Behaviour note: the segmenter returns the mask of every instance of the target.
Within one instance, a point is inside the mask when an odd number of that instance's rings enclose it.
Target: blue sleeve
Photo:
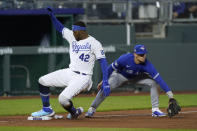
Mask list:
[[[108,81],[108,73],[107,66],[107,62],[106,58],[103,58],[99,59],[99,60],[101,67],[103,75],[103,81]]]
[[[108,69],[108,79],[114,70],[112,67],[112,63],[110,66],[109,64],[107,71]]]
[[[112,68],[115,70],[122,70],[124,66],[124,62],[126,55],[123,55],[121,56],[111,64]]]
[[[62,31],[64,27],[60,22],[55,16],[52,12],[52,14],[50,16],[51,19],[53,24],[58,32],[62,33]]]
[[[160,86],[165,92],[171,91],[171,90],[164,81],[154,67],[147,59],[146,65],[144,69],[144,71],[148,73]]]
[[[165,92],[171,91],[171,90],[165,82],[161,77],[159,74],[157,78],[155,78],[155,80]]]

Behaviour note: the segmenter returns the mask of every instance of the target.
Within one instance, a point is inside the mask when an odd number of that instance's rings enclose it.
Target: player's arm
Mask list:
[[[107,67],[107,71],[104,72],[106,72],[105,76],[107,76],[107,80],[108,79],[114,70],[112,67],[112,64]],[[103,81],[101,81],[97,86],[97,88],[99,91],[102,85]]]
[[[99,41],[95,41],[94,45],[93,43],[92,45],[92,49],[96,57],[96,58],[99,62],[100,63],[103,76],[103,81],[101,85],[101,90],[103,91],[103,95],[106,96],[108,96],[110,93],[110,87],[108,81],[108,75],[107,77],[108,73],[107,66],[108,66],[104,51],[102,46],[100,42]]]
[[[171,90],[167,85],[163,79],[161,77],[154,67],[149,61],[148,63],[148,67],[150,68],[147,68],[147,72],[148,70],[150,74],[155,81],[159,84],[161,88],[165,91],[169,98],[169,104],[167,110],[169,118],[170,117],[171,117],[178,114],[181,110],[181,108],[178,103],[177,100],[173,98],[173,94]]]
[[[107,67],[107,73],[108,71],[107,76],[108,80],[111,75],[113,71],[121,70],[122,68],[122,63],[123,61],[122,56],[120,57],[115,61]],[[99,91],[102,85],[102,81],[103,82],[102,80],[97,86],[97,88]]]
[[[106,58],[102,58],[98,60],[101,66],[102,71],[103,75],[103,81],[104,81],[108,80],[108,76],[107,78],[108,74],[107,66],[107,62]]]
[[[101,85],[100,84],[102,91],[103,89],[104,96],[108,96],[110,93],[110,87],[108,81],[108,75],[107,62],[106,58],[105,58],[98,59],[99,62],[101,66],[103,77],[103,79]]]
[[[147,60],[147,64],[145,70],[145,71],[150,74],[153,79],[159,84],[161,88],[165,91],[169,98],[173,98],[173,94],[171,90],[166,83],[162,78],[158,72],[156,70],[152,64],[148,61]]]
[[[58,32],[62,33],[62,31],[64,27],[61,23],[55,16],[53,11],[52,8],[48,7],[47,10],[53,24]]]
[[[107,73],[108,71],[107,76],[107,80],[111,75],[114,70],[116,71],[121,70],[122,70],[123,56],[120,56],[120,57],[107,67]]]
[[[113,71],[117,71],[120,70],[118,71],[122,70],[122,63],[123,61],[121,56],[120,58],[119,58],[112,63],[112,64],[108,66],[107,71],[108,69],[108,79],[110,77]]]
[[[107,71],[108,69],[108,76],[107,74],[108,78],[109,78],[114,70],[112,66],[113,62],[112,64],[108,66]]]

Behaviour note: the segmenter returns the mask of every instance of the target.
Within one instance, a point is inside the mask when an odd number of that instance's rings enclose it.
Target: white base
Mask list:
[[[59,115],[55,115],[51,117],[49,116],[35,117],[30,116],[26,119],[29,120],[46,120],[59,119],[63,119],[63,116]]]

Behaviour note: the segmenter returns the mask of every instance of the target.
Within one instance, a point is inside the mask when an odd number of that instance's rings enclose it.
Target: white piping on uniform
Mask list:
[[[100,56],[102,57],[95,58],[98,60],[103,58],[107,58],[104,56]]]
[[[114,67],[114,63],[112,63],[112,68],[115,70],[117,70],[115,66]]]
[[[152,78],[155,79],[159,76],[159,73],[158,73]]]

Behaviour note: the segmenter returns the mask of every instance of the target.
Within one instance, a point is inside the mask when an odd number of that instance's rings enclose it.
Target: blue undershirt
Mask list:
[[[52,12],[50,15],[50,19],[51,18],[53,24],[58,32],[62,33],[62,31],[64,27],[60,22],[55,16]]]
[[[108,79],[108,73],[107,66],[107,62],[106,58],[102,58],[98,60],[101,66],[102,71],[103,75],[103,82],[106,82]]]

